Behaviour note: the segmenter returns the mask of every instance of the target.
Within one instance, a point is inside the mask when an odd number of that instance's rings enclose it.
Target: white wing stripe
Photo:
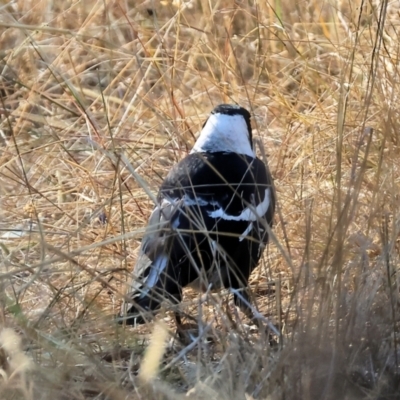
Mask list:
[[[268,209],[270,204],[270,190],[268,187],[265,192],[264,200],[255,207],[250,208],[248,207],[243,210],[240,215],[236,216],[230,215],[225,213],[225,211],[222,207],[218,209],[208,213],[209,216],[213,218],[220,218],[225,220],[236,221],[257,221],[260,217],[264,216]]]
[[[253,228],[253,222],[251,222],[246,229],[239,238],[239,242],[243,241],[246,237],[251,231]]]

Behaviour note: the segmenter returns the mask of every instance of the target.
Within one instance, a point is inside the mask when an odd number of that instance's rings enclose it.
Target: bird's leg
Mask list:
[[[177,288],[175,289],[178,289],[176,294],[174,295],[168,294],[168,297],[173,306],[173,312],[176,325],[176,333],[181,340],[183,340],[184,336],[183,332],[184,332],[182,320],[181,316],[181,312],[179,310],[178,306],[182,299],[182,291]]]
[[[184,332],[181,316],[179,312],[174,312],[175,321],[176,325],[177,328],[176,333],[182,343],[185,344],[187,343],[187,335],[185,335],[185,330]]]
[[[239,307],[242,312],[253,322],[259,325],[259,323],[255,321],[258,320],[254,315],[253,311],[253,307],[252,307],[249,294],[247,289],[234,289],[234,301],[235,305]]]
[[[174,311],[174,317],[176,325],[176,334],[181,342],[186,345],[190,343],[192,341],[190,331],[194,330],[193,329],[190,324],[185,327],[183,323],[182,322],[182,316],[187,319],[188,319],[193,322],[194,322],[198,330],[198,323],[197,319],[192,316],[187,314],[180,311]]]
[[[252,323],[256,325],[259,329],[263,327],[262,320],[256,315],[255,311],[255,307],[252,305],[248,289],[243,288],[241,289],[234,289],[234,299],[235,305],[239,307],[240,309]]]
[[[248,290],[244,289],[240,291],[238,289],[234,289],[234,302],[251,321],[253,323],[258,327],[259,332],[264,331],[267,336],[271,346],[277,345],[276,336],[280,337],[280,332],[261,315],[255,309],[250,302],[250,298]],[[267,327],[263,323],[263,319],[267,321]]]
[[[175,321],[177,329],[178,336],[182,331],[182,325],[183,327],[181,316],[179,312],[175,311],[174,313]]]

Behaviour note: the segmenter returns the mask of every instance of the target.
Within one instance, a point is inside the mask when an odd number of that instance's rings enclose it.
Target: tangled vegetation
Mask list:
[[[398,243],[400,191],[399,97],[399,2],[340,0],[322,3],[315,0],[233,1],[87,0],[83,1],[15,0],[0,5],[0,311],[0,397],[6,399],[252,399],[397,399],[400,387]],[[199,320],[189,345],[177,341],[170,311],[162,310],[155,323],[138,328],[119,326],[112,319],[119,309],[153,203],[148,193],[154,193],[171,166],[188,153],[205,118],[215,104],[238,103],[251,110],[258,151],[267,155],[279,199],[273,238],[250,282],[257,308],[283,334],[278,338],[252,328],[224,293],[204,299],[187,289],[181,309]]]

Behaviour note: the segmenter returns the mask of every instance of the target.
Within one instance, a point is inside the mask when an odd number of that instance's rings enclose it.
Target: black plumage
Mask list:
[[[229,105],[220,105],[214,109],[210,117],[206,122],[192,152],[172,168],[162,184],[157,197],[157,204],[150,218],[134,271],[131,291],[127,296],[130,301],[123,306],[122,315],[128,324],[141,323],[156,310],[165,298],[175,303],[181,300],[183,287],[192,284],[202,287],[242,289],[240,297],[234,294],[235,302],[249,313],[249,308],[239,300],[241,296],[248,302],[247,284],[250,274],[257,265],[268,239],[266,223],[271,227],[274,212],[275,198],[271,177],[263,162],[253,155],[250,116],[245,108]]]

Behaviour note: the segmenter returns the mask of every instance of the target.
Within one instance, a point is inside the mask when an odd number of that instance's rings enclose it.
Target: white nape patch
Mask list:
[[[150,268],[151,268],[150,272],[144,284],[144,288],[141,292],[141,293],[140,297],[144,297],[147,296],[148,291],[155,286],[159,277],[166,267],[168,262],[168,257],[164,254],[160,254],[154,262]]]
[[[225,220],[236,221],[256,221],[263,216],[267,211],[269,207],[270,201],[270,190],[268,187],[265,192],[264,200],[255,207],[248,207],[243,210],[240,215],[236,216],[230,215],[225,213],[224,209],[222,207],[214,211],[208,213],[209,216],[213,218],[220,218]]]
[[[253,228],[253,223],[252,221],[249,225],[239,238],[239,242],[243,241]]]
[[[231,152],[246,155],[254,158],[255,156],[250,143],[248,128],[245,120],[242,115],[229,115],[217,113],[210,116],[201,132],[199,137],[190,153],[203,152]]]

